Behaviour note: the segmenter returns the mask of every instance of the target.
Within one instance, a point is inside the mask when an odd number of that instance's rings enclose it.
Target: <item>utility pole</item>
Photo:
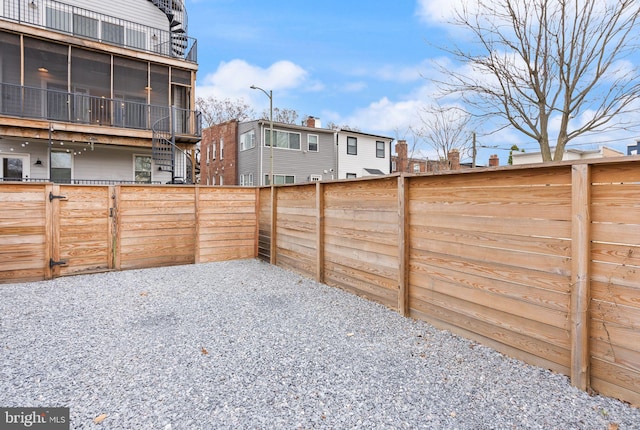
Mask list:
[[[474,131],[472,134],[472,146],[473,144],[472,151],[472,168],[475,168],[476,166],[477,147],[476,146],[476,134]]]

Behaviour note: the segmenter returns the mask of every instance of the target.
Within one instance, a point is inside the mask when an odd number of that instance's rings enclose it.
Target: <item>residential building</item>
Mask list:
[[[231,121],[213,126],[204,130],[201,145],[201,157],[200,161],[201,183],[209,185],[228,185],[261,186],[270,184],[271,172],[273,172],[275,184],[301,183],[324,180],[336,179],[337,163],[335,147],[335,134],[333,130],[320,128],[316,119],[306,121],[304,125],[273,123],[273,140],[276,144],[271,148],[271,132],[270,121],[263,119],[243,122]]]
[[[338,179],[358,178],[367,176],[384,175],[391,173],[391,144],[394,138],[360,132],[347,129],[337,129],[336,135]]]
[[[201,135],[200,114],[194,111],[194,91],[197,68],[197,42],[187,35],[187,13],[183,0],[67,0],[63,2],[51,0],[0,0],[0,170],[0,180],[48,180],[59,183],[189,182],[193,177],[193,156]]]
[[[582,150],[573,148],[565,150],[563,157],[563,161],[568,160],[591,159],[596,158],[616,157],[624,156],[625,154],[617,150],[604,146],[602,146],[594,150]],[[512,165],[518,165],[540,163],[542,162],[542,157],[541,152],[534,152],[530,153],[513,151],[512,156]],[[552,154],[554,150],[552,147]]]
[[[627,149],[627,155],[639,155],[640,153],[640,141],[636,141],[635,144],[628,144]]]
[[[412,173],[416,174],[421,173],[431,173],[449,170],[455,170],[472,168],[472,163],[461,163],[459,151],[455,150],[450,151],[447,159],[433,159],[414,157],[409,155],[407,140],[399,140],[395,146],[395,151],[396,155],[393,155],[391,161],[391,173],[399,172]],[[500,163],[496,156],[492,156],[492,159],[490,159],[490,165],[498,165],[493,163]]]

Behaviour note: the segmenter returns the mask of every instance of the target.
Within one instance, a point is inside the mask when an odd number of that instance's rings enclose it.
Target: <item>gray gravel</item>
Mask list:
[[[0,407],[70,407],[73,429],[277,429],[350,428],[505,429],[640,429],[640,410],[610,398],[591,396],[570,386],[566,377],[506,357],[490,349],[418,321],[408,320],[380,305],[258,261],[239,261],[78,276],[34,283],[0,285]],[[92,421],[104,413],[107,417],[98,425]]]

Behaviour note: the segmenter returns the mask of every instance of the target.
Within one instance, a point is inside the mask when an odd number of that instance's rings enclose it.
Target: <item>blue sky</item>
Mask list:
[[[436,90],[429,78],[434,76],[433,60],[443,60],[443,52],[435,48],[452,39],[461,40],[445,22],[453,7],[453,2],[446,0],[407,0],[378,2],[369,0],[328,0],[312,3],[288,0],[186,0],[189,17],[189,35],[198,39],[198,56],[199,66],[196,95],[235,99],[242,98],[259,112],[268,108],[268,98],[260,92],[249,88],[253,84],[273,92],[274,107],[295,109],[303,117],[309,115],[319,117],[324,125],[329,122],[356,127],[363,131],[412,141],[409,125],[419,126],[418,112],[431,100]],[[487,164],[490,154],[497,153],[502,164],[506,164],[510,145],[517,144],[531,153],[539,150],[536,143],[509,129],[491,135],[484,135],[489,130],[479,130],[478,144],[490,148],[480,148],[477,164]],[[577,149],[595,149],[600,143],[622,151],[639,136],[625,132],[598,134],[573,143]],[[426,156],[434,153],[427,147],[423,147]]]

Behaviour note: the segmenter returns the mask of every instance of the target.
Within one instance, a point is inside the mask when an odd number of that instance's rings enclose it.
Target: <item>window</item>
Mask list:
[[[347,173],[346,176],[347,179],[356,178],[357,178],[357,174],[355,173]]]
[[[415,173],[419,173],[420,171],[420,167],[419,163],[414,163],[413,166],[413,172]]]
[[[216,143],[212,143],[212,149],[211,154],[212,158],[210,159],[215,160],[216,160],[217,146],[217,144]]]
[[[71,183],[72,171],[72,154],[65,152],[57,152],[53,151],[55,152],[51,152],[51,181],[58,183]]]
[[[28,177],[28,172],[25,170],[28,166],[28,157],[16,155],[17,156],[9,156],[8,154],[4,157],[0,157],[0,178],[4,178],[6,180],[21,180],[25,177]]]
[[[240,151],[244,151],[255,147],[255,130],[251,130],[240,135]]]
[[[221,137],[220,142],[220,159],[221,161],[224,157],[224,141]]]
[[[397,166],[396,161],[392,161],[392,172],[396,172],[397,170]]]
[[[318,152],[318,135],[309,135],[307,136],[308,144],[308,151],[313,152]]]
[[[152,162],[150,156],[135,155],[134,158],[135,169],[134,178],[136,182],[145,183],[151,183],[151,166]]]
[[[222,185],[220,186],[224,185],[224,180],[223,175],[220,175],[219,178],[219,185]]]
[[[274,175],[274,183],[275,185],[286,184],[294,184],[295,182],[295,176],[291,175]],[[270,185],[269,176],[269,174],[265,174],[265,185]]]
[[[287,149],[300,150],[300,143],[301,137],[300,133],[296,133],[276,130],[273,130],[273,135],[275,143],[275,148],[282,148]],[[270,146],[271,133],[269,129],[265,129],[265,146]]]
[[[352,155],[357,155],[357,138],[353,137],[347,137],[347,154]]]
[[[206,159],[206,164],[209,165],[210,163],[211,151],[211,147],[209,146],[207,146]]]
[[[240,180],[240,185],[243,186],[254,186],[253,179],[253,173],[246,173],[241,175]]]
[[[381,141],[377,141],[376,144],[376,157],[379,158],[385,158],[385,142]]]

